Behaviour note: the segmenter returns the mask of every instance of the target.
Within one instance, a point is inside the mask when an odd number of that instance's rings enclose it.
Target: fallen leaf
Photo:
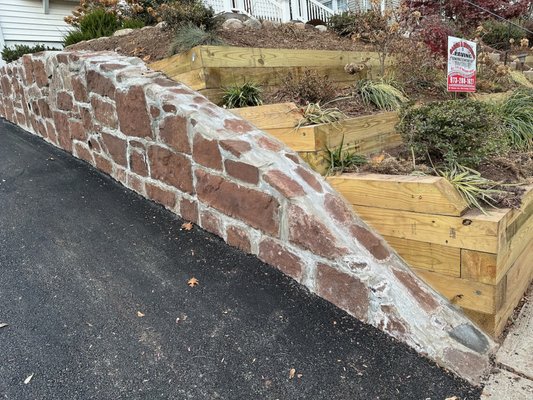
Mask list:
[[[192,230],[193,226],[194,225],[190,222],[186,222],[188,223],[183,223],[181,227],[183,229],[187,231],[188,231]]]
[[[379,164],[384,160],[385,156],[385,154],[381,154],[381,155],[373,157],[372,156],[371,162],[375,164]]]
[[[146,55],[148,56],[143,57],[143,61],[147,62],[151,59],[151,55]]]
[[[145,314],[139,311],[137,311],[137,316],[140,317],[140,318],[145,316]]]
[[[35,374],[31,374],[31,375],[27,377],[24,381],[24,385],[25,384],[31,383],[30,382],[32,379],[34,375]]]
[[[194,277],[192,277],[192,278],[188,280],[187,284],[191,287],[193,287],[199,284],[199,280]]]
[[[4,328],[8,326],[10,326],[6,323],[0,323],[0,328]]]
[[[297,378],[300,378],[298,379],[302,378],[303,374],[297,374]]]
[[[289,379],[293,379],[295,375],[296,371],[294,368],[291,368],[289,372]]]

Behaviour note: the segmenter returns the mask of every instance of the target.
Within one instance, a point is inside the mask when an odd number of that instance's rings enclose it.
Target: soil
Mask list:
[[[347,38],[342,38],[330,31],[321,32],[314,28],[306,29],[299,29],[290,24],[284,24],[278,27],[264,27],[260,29],[254,29],[246,27],[238,30],[227,30],[219,29],[218,33],[226,45],[233,46],[263,48],[276,48],[322,50],[346,50],[350,51],[359,50],[371,50],[368,46],[357,43]],[[68,50],[115,51],[119,54],[138,57],[147,62],[156,61],[170,56],[169,51],[175,33],[170,29],[163,29],[151,26],[135,30],[129,34],[121,36],[100,38],[82,42],[67,47]]]
[[[519,208],[521,204],[521,199],[525,191],[524,185],[533,184],[533,152],[520,152],[514,151],[505,155],[493,157],[482,163],[477,169],[481,176],[495,183],[491,188],[499,190],[499,193],[492,195],[494,201],[492,205],[502,208]],[[436,175],[434,168],[423,160],[417,158],[413,160],[409,150],[404,144],[385,152],[369,157],[368,163],[357,168],[355,172],[368,172],[395,175]]]

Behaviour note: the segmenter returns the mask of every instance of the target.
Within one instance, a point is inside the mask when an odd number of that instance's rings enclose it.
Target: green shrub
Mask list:
[[[508,147],[505,127],[496,106],[490,104],[472,100],[453,100],[449,101],[437,102],[423,106],[407,108],[401,111],[401,120],[397,127],[398,131],[407,145],[413,149],[417,156],[427,158],[435,162],[444,162],[450,165],[459,164],[469,167],[476,167],[483,159],[498,152],[504,152]]]
[[[144,21],[140,19],[130,18],[126,18],[122,20],[121,27],[120,29],[139,29],[145,26],[145,22]]]
[[[116,14],[109,12],[102,8],[95,8],[80,18],[78,22],[79,27],[67,34],[64,39],[65,46],[71,45],[79,42],[83,40],[88,40],[106,36],[110,36],[117,30],[121,28],[121,22]]]
[[[494,48],[501,50],[508,50],[511,46],[509,40],[512,38],[517,45],[522,38],[526,37],[526,32],[518,27],[502,21],[492,20],[486,20],[482,25],[484,29],[484,33],[482,39],[484,43]]]
[[[355,31],[355,25],[356,19],[354,13],[349,11],[344,11],[344,12],[336,14],[330,17],[328,24],[329,28],[339,35],[342,36],[351,36]]]
[[[20,45],[15,45],[12,47],[6,47],[1,51],[1,56],[4,61],[8,63],[16,60],[25,54],[30,54],[39,52],[44,51],[55,51],[61,49],[47,47],[41,44],[38,44],[34,46]]]
[[[210,7],[206,7],[201,0],[183,0],[178,2],[169,2],[160,6],[157,10],[158,18],[166,22],[171,29],[178,29],[185,25],[190,24],[200,27],[207,31],[215,30],[219,26],[220,20],[219,18],[215,18],[215,11]]]
[[[359,167],[368,163],[367,158],[363,155],[355,153],[355,151],[344,150],[344,137],[343,135],[340,145],[335,149],[326,148],[325,160],[328,166],[327,174],[329,175],[334,173],[351,172],[356,171],[358,166]]]
[[[512,147],[521,150],[533,149],[533,89],[520,89],[515,91],[512,95],[503,102],[499,109],[502,118],[507,129],[509,141]]]
[[[394,111],[399,109],[402,105],[408,101],[407,97],[400,90],[388,83],[381,81],[374,81],[365,79],[359,81],[356,86],[357,93],[360,97],[366,106],[373,105],[382,110]]]
[[[241,85],[235,85],[224,89],[223,102],[224,107],[229,108],[238,108],[250,106],[257,106],[262,104],[262,90],[259,86],[249,82],[246,82]]]
[[[221,45],[224,43],[220,37],[213,31],[205,31],[204,29],[191,24],[187,24],[177,30],[176,35],[170,49],[170,55],[189,50],[196,46],[203,45]]]

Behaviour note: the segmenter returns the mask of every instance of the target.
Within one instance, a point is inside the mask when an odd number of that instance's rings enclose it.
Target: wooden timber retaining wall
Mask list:
[[[430,285],[460,307],[489,334],[498,337],[533,277],[533,186],[529,186],[520,209],[489,209],[486,215],[476,210],[468,210],[467,205],[456,190],[443,178],[430,176],[424,177],[365,174],[344,174],[340,176],[327,178],[333,187],[343,194],[362,218],[379,232],[387,241],[412,267],[414,271]]]

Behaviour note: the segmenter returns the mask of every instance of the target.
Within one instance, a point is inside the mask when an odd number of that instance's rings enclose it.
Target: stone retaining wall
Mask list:
[[[350,207],[319,175],[314,172],[292,151],[245,121],[214,105],[194,91],[148,69],[139,59],[119,56],[113,53],[48,52],[27,56],[0,69],[0,116],[40,136],[49,142],[86,161],[136,192],[220,237],[231,245],[258,256],[262,260],[276,267],[317,294],[361,320],[375,326],[473,382],[477,382],[488,367],[494,344],[452,305],[417,278],[387,244],[354,215]]]

